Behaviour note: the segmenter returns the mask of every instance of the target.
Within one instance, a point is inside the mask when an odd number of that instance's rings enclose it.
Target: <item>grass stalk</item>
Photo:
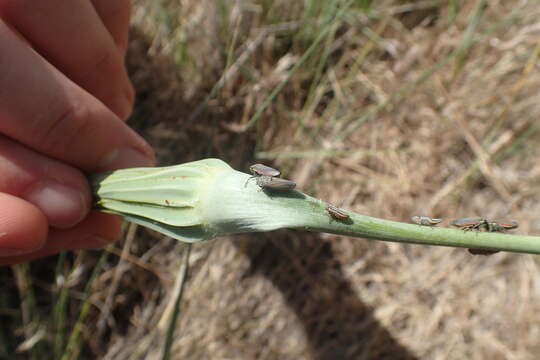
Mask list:
[[[64,347],[64,334],[68,300],[68,288],[67,284],[69,277],[69,273],[66,272],[64,268],[66,257],[66,252],[62,252],[59,256],[56,266],[56,279],[57,291],[54,292],[54,298],[53,300],[54,306],[52,314],[52,324],[54,327],[54,337],[53,352],[56,359],[60,358]]]
[[[92,287],[106,260],[109,254],[107,251],[103,251],[88,280],[85,288],[84,295],[85,300],[82,303],[78,318],[70,335],[66,349],[61,358],[63,360],[77,359],[80,352],[81,334],[82,329],[91,306],[90,298],[92,291]]]
[[[163,360],[169,360],[173,344],[174,336],[178,323],[178,318],[180,314],[180,306],[184,291],[185,284],[187,279],[189,267],[189,260],[191,249],[191,244],[187,244],[183,252],[182,257],[181,265],[178,272],[175,287],[173,293],[173,304],[172,313],[165,310],[165,312],[171,316],[167,316],[169,319],[163,350]]]
[[[353,1],[348,1],[322,29],[318,35],[302,56],[287,74],[283,80],[278,84],[266,98],[246,125],[246,130],[254,126],[261,116],[268,107],[294,74],[298,71],[313,54],[320,44],[332,31],[335,22],[340,20],[344,15],[351,5]]]

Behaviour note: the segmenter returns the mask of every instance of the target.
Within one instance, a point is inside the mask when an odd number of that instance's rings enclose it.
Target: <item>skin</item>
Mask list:
[[[69,0],[0,0],[0,49],[10,49],[0,52],[0,175],[0,265],[11,264],[53,254],[59,251],[92,248],[102,246],[116,239],[120,233],[120,219],[114,216],[91,211],[91,195],[85,173],[137,166],[151,166],[155,163],[153,151],[147,143],[123,122],[131,114],[134,98],[134,91],[124,66],[124,57],[126,52],[130,5],[128,0],[91,0],[74,2]]]

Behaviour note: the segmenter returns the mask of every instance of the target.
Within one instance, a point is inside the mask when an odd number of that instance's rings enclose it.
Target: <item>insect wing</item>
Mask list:
[[[503,228],[507,230],[514,229],[518,227],[519,225],[517,222],[512,220],[513,221],[496,221],[497,224]]]
[[[280,175],[280,171],[278,170],[262,164],[255,164],[251,166],[250,167],[250,171],[253,175],[260,176],[265,176],[276,177]]]
[[[267,176],[259,176],[256,181],[259,186],[266,189],[277,190],[282,191],[291,190],[295,188],[297,184],[292,181],[284,179]]]
[[[486,220],[480,217],[472,217],[470,218],[464,218],[453,220],[452,219],[451,224],[457,227],[461,227],[465,228],[469,227],[471,228],[478,227],[484,223],[485,221]]]

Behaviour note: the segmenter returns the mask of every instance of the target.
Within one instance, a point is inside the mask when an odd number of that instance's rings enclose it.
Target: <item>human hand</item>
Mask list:
[[[0,124],[0,264],[10,264],[56,253],[60,251],[98,247],[116,239],[120,231],[120,219],[114,216],[91,211],[91,194],[84,172],[88,173],[132,166],[150,166],[154,164],[154,155],[149,145],[123,122],[130,114],[134,99],[134,93],[123,63],[126,48],[129,17],[129,0],[94,0],[73,2],[69,0],[0,0]]]

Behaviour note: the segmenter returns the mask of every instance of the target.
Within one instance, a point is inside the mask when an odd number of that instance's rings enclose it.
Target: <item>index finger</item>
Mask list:
[[[5,0],[0,2],[0,16],[22,34],[26,39],[44,58],[77,84],[99,99],[121,118],[127,118],[131,112],[134,96],[134,92],[123,63],[123,53],[116,44],[115,40],[127,41],[127,21],[129,17],[124,1],[109,1],[109,10],[99,7],[101,15],[90,1],[54,0]],[[100,16],[107,16],[107,25],[111,22],[110,15],[121,15],[114,29],[114,38]],[[125,26],[126,38],[121,40],[119,26]]]
[[[152,165],[154,160],[153,152],[149,145],[108,109],[105,105],[74,83],[46,61],[18,37],[0,20],[0,47],[9,50],[1,52],[0,61],[0,132],[40,152],[89,172],[122,167]]]
[[[126,51],[128,42],[128,33],[130,13],[131,6],[129,0],[117,0],[113,1],[107,0],[91,0],[101,20],[111,35],[116,44],[124,55]]]

